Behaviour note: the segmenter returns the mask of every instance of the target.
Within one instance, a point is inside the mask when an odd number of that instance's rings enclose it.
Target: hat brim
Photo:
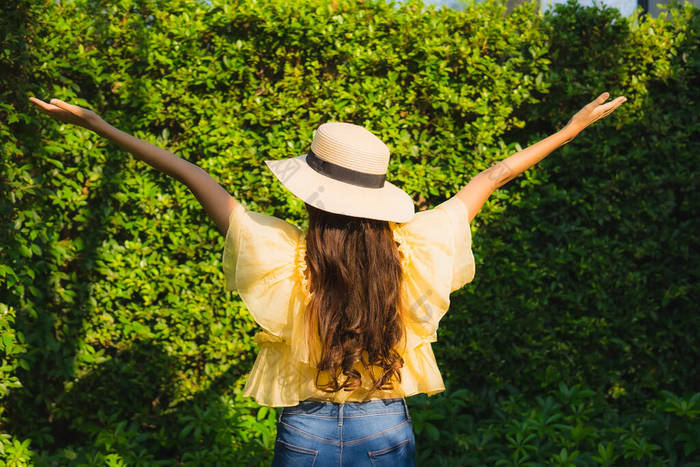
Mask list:
[[[413,199],[405,192],[386,180],[382,188],[367,188],[336,180],[322,174],[310,167],[306,161],[306,154],[296,157],[278,160],[265,160],[266,164],[279,181],[292,193],[305,202],[315,207],[329,212],[351,216],[402,223],[410,221],[415,213]]]

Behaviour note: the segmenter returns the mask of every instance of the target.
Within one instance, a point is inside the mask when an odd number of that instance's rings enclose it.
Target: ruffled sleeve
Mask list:
[[[272,335],[281,340],[288,340],[295,331],[293,314],[301,303],[294,303],[295,297],[299,296],[301,283],[298,271],[297,259],[303,234],[299,228],[279,218],[248,210],[239,202],[230,214],[222,259],[226,290],[237,290],[240,296],[255,320],[268,334],[268,340]]]
[[[465,285],[473,280],[475,275],[475,262],[472,249],[472,241],[467,208],[463,202],[454,196],[436,207],[447,213],[451,226],[451,230],[454,239],[453,270],[453,278],[450,291],[451,292],[461,289]]]
[[[471,235],[466,205],[457,198],[453,197],[432,209],[416,213],[410,222],[403,224],[391,224],[395,239],[404,258],[404,309],[407,320],[407,349],[414,348],[425,342],[435,342],[437,338],[436,332],[440,320],[448,310],[450,303],[449,294],[473,280],[475,273],[475,263],[471,246]]]

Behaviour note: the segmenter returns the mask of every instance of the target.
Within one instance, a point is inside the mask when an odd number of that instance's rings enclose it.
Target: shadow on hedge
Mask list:
[[[176,402],[178,382],[177,368],[180,364],[156,342],[142,341],[116,353],[73,383],[67,384],[66,390],[54,399],[48,429],[55,438],[52,444],[52,453],[42,452],[39,458],[45,462],[75,461],[120,459],[130,465],[148,460],[150,465],[182,465],[220,465],[228,463],[259,465],[269,461],[270,454],[257,439],[242,441],[239,431],[251,416],[221,394],[239,377],[233,369],[212,380],[211,386],[185,401]]]
[[[685,393],[698,389],[698,372],[690,373],[700,349],[693,335],[682,328],[698,322],[693,291],[700,277],[687,266],[699,229],[697,171],[691,171],[700,148],[697,132],[698,73],[700,61],[697,34],[687,34],[664,76],[653,75],[654,64],[640,62],[636,77],[648,92],[637,97],[640,110],[631,112],[622,107],[617,115],[595,123],[576,138],[503,188],[511,193],[506,210],[495,222],[481,224],[474,238],[477,271],[474,283],[454,295],[450,312],[445,316],[436,353],[447,369],[461,369],[448,377],[453,386],[465,387],[477,393],[485,386],[503,396],[524,391],[530,398],[561,383],[586,385],[605,397],[618,410],[644,410],[644,404],[661,390]],[[605,26],[620,14],[615,10],[558,5],[559,13],[553,21],[551,88],[548,102],[532,107],[532,120],[526,125],[540,136],[517,130],[511,134],[524,147],[561,128],[583,97],[609,90],[613,96],[619,95],[621,60],[628,56],[629,25],[623,22],[613,29]],[[694,8],[688,18],[689,31],[700,31],[700,10]],[[595,55],[568,47],[574,42]],[[626,148],[623,152],[612,153],[607,147]]]
[[[5,250],[15,255],[10,262],[15,271],[31,270],[33,277],[34,291],[0,285],[4,302],[21,310],[16,319],[16,328],[25,336],[29,351],[24,355],[30,369],[17,371],[23,386],[10,392],[6,399],[3,428],[22,440],[31,439],[31,449],[37,453],[36,463],[101,462],[114,454],[131,464],[146,460],[172,465],[173,459],[196,464],[243,460],[254,465],[267,454],[256,438],[245,441],[235,431],[257,406],[250,404],[233,407],[224,396],[240,378],[241,369],[233,367],[212,380],[208,388],[185,401],[175,402],[179,379],[177,369],[188,365],[169,355],[161,343],[137,340],[121,351],[111,344],[103,349],[108,359],[96,364],[86,374],[75,374],[76,361],[84,343],[84,325],[93,311],[90,302],[94,271],[102,243],[109,239],[108,226],[118,205],[114,198],[123,184],[123,160],[112,158],[103,163],[100,183],[91,185],[85,206],[61,206],[51,203],[65,176],[53,177],[57,166],[46,158],[66,156],[47,152],[46,145],[64,137],[55,130],[47,132],[46,127],[57,127],[28,103],[28,96],[49,99],[56,76],[44,76],[27,44],[41,23],[36,17],[39,3],[26,2],[14,9],[3,25],[13,25],[7,34],[18,40],[8,42],[14,62],[0,73],[3,97],[20,113],[32,117],[10,123],[11,133],[19,143],[21,153],[3,165],[0,179],[9,180],[8,168],[29,165],[31,176],[37,180],[37,187],[22,187],[23,197],[12,200],[10,184],[1,184],[0,212],[3,218],[17,219],[16,213],[33,213],[39,221],[22,226],[7,222],[0,223],[0,238]],[[82,97],[98,103],[106,96],[82,70],[74,69],[61,79],[79,85]],[[138,110],[146,100],[146,90],[134,88],[128,105]],[[57,244],[66,241],[83,244],[64,257],[57,250]],[[143,64],[148,44],[143,43],[134,62]],[[19,254],[25,244],[29,247],[35,245],[40,252],[25,256]],[[97,30],[106,30],[107,23],[97,15],[94,19]],[[28,243],[27,225],[39,234]],[[144,42],[149,34],[140,30],[137,37]],[[66,279],[56,279],[59,274],[68,276],[71,287],[65,285]],[[129,128],[118,119],[113,120],[115,126]],[[87,169],[84,157],[78,165],[80,170]],[[32,304],[24,296],[33,293]]]

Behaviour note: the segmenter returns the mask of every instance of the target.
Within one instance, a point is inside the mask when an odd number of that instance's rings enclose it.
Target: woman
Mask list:
[[[263,405],[281,407],[273,465],[414,465],[414,437],[405,398],[418,393],[435,394],[445,389],[431,349],[439,321],[449,307],[449,294],[474,279],[474,265],[469,224],[492,192],[561,146],[574,139],[584,128],[614,111],[626,100],[623,96],[607,103],[607,91],[576,113],[562,130],[490,167],[476,176],[452,198],[432,209],[414,214],[413,202],[405,192],[385,180],[390,155],[387,146],[368,130],[350,123],[330,122],[320,126],[306,155],[266,163],[283,185],[306,203],[310,222],[307,233],[278,218],[247,210],[201,168],[166,151],[116,129],[89,110],[53,98],[49,103],[31,97],[38,108],[57,120],[82,126],[106,137],[145,162],[188,185],[225,238],[223,261],[226,290],[237,290],[262,330],[256,337],[260,350],[244,391]]]

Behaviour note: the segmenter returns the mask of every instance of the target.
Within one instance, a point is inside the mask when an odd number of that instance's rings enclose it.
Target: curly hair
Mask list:
[[[371,380],[371,391],[392,389],[394,381],[401,381],[399,369],[405,364],[396,347],[404,337],[404,324],[401,309],[402,258],[388,221],[346,216],[321,210],[306,204],[309,215],[309,225],[306,237],[306,260],[310,281],[311,299],[306,310],[307,334],[312,343],[320,344],[320,355],[317,359],[316,387],[324,392],[353,391],[362,385],[362,375],[354,367],[359,361],[368,371]],[[321,384],[319,380],[322,371],[328,382]]]

